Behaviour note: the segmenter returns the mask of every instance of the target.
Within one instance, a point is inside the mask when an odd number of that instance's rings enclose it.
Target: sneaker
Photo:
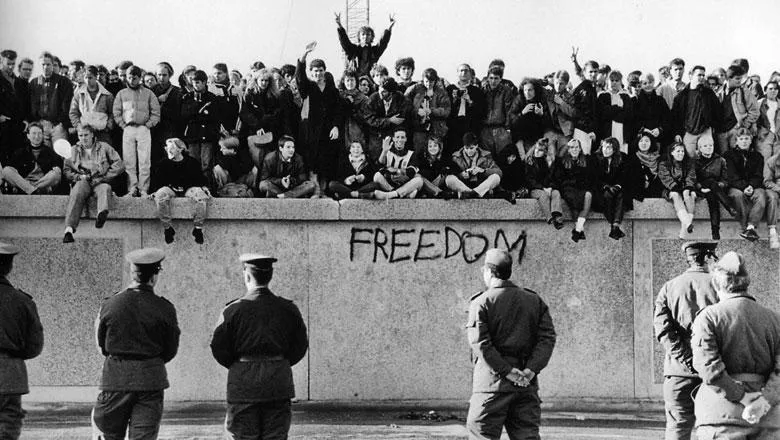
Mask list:
[[[66,232],[64,235],[63,239],[63,243],[72,243],[75,241],[72,233],[70,232]]]
[[[693,233],[694,229],[693,216],[692,214],[688,216],[690,217],[690,222],[688,225],[686,229],[688,234]]]
[[[454,192],[450,190],[443,190],[436,196],[440,199],[446,200],[450,200],[454,198],[457,198],[457,193]]]
[[[739,234],[740,237],[747,240],[751,240],[749,230],[746,229],[742,231]]]
[[[95,228],[99,229],[103,227],[106,221],[108,216],[108,211],[106,210],[102,210],[104,211],[99,212],[96,218],[95,223]]]
[[[754,229],[748,229],[749,237],[748,239],[753,242],[757,241],[760,238],[756,230]]]
[[[195,228],[192,230],[192,234],[197,244],[203,244],[204,242],[204,238],[203,233],[201,228]]]
[[[562,219],[562,215],[559,213],[554,213],[552,217],[552,225],[554,226],[556,230],[560,230],[564,227],[564,223]]]
[[[571,233],[571,239],[576,243],[585,238],[584,236],[584,232],[578,231],[574,228]]]
[[[776,232],[774,233],[770,233],[769,240],[770,245],[770,249],[780,249],[780,238],[779,238],[777,233]]]
[[[175,230],[171,227],[169,227],[164,229],[164,235],[165,241],[167,244],[171,244],[174,240]]]

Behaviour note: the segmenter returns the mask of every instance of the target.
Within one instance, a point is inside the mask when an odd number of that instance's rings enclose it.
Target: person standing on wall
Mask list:
[[[210,343],[213,356],[217,362],[228,369],[226,430],[228,439],[286,439],[291,425],[291,400],[295,394],[291,367],[303,358],[308,348],[307,330],[298,307],[291,301],[273,294],[268,287],[273,275],[273,265],[277,258],[251,253],[241,255],[239,259],[243,264],[243,278],[247,291],[244,296],[228,303],[221,314]]]
[[[25,360],[34,358],[41,353],[44,340],[42,328],[35,303],[29,295],[13,287],[7,278],[13,268],[13,257],[21,251],[18,247],[0,242],[0,439],[15,440],[19,438],[25,413],[21,406],[21,395],[29,393],[27,374]]]
[[[161,262],[165,256],[162,250],[155,248],[143,248],[128,253],[125,258],[131,265],[132,282],[127,289],[112,295],[103,303],[96,321],[96,333],[98,345],[105,358],[99,387],[100,392],[92,412],[93,427],[99,431],[98,438],[104,440],[123,440],[126,434],[128,439],[157,439],[163,409],[164,391],[169,385],[165,364],[174,358],[178,350],[180,334],[175,307],[166,299],[155,294],[154,289],[162,269]]]
[[[711,278],[707,266],[709,258],[717,259],[714,252],[717,246],[717,242],[685,242],[682,247],[682,251],[686,258],[689,268],[683,273],[665,283],[657,295],[654,312],[654,327],[656,336],[666,349],[664,364],[664,381],[663,388],[666,416],[666,440],[690,440],[695,420],[692,393],[702,382],[693,366],[693,358],[691,344],[691,329],[694,319],[701,309],[718,301],[716,293],[711,284]]]
[[[467,420],[467,428],[471,439],[500,439],[503,426],[511,439],[539,439],[539,426],[541,419],[541,401],[538,395],[538,374],[549,362],[556,340],[555,330],[547,306],[538,294],[528,289],[519,287],[509,280],[513,260],[507,251],[499,249],[490,249],[486,254],[482,274],[487,290],[478,293],[471,298],[467,328],[467,333],[475,361],[472,393]]]

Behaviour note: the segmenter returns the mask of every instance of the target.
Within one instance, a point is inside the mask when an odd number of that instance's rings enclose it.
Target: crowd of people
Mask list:
[[[347,61],[338,83],[322,59],[306,60],[317,44],[310,43],[296,63],[271,68],[256,60],[246,75],[217,62],[208,73],[190,64],[177,74],[168,61],[146,70],[126,60],[111,69],[77,60],[65,65],[48,51],[38,57],[40,76],[31,77],[35,62],[6,49],[0,55],[0,192],[14,194],[70,194],[63,242],[72,242],[85,201],[94,194],[98,201],[97,228],[106,223],[110,196],[149,197],[156,201],[168,244],[174,240],[169,201],[186,196],[196,205],[192,235],[199,244],[209,197],[316,197],[380,199],[403,198],[465,199],[469,198],[536,199],[552,227],[564,228],[564,203],[574,223],[570,238],[576,242],[585,239],[585,222],[592,210],[603,213],[610,226],[609,236],[617,241],[625,236],[620,223],[634,201],[662,197],[672,203],[679,219],[681,239],[692,232],[695,199],[705,198],[709,207],[712,239],[720,239],[721,207],[741,223],[740,237],[755,242],[759,223],[765,217],[771,249],[780,248],[776,227],[780,188],[780,126],[777,71],[763,87],[760,78],[748,75],[749,61],[737,58],[726,68],[688,67],[679,57],[658,69],[658,82],[651,72],[632,71],[626,75],[594,60],[580,65],[574,49],[571,58],[577,86],[566,70],[558,70],[542,78],[525,78],[516,85],[504,77],[505,63],[494,59],[481,81],[470,64],[457,65],[455,82],[446,81],[434,68],[425,68],[417,81],[415,59],[406,56],[394,62],[395,79],[380,60],[391,39],[394,16],[376,46],[372,28],[362,27],[353,43],[336,15],[338,36]]]

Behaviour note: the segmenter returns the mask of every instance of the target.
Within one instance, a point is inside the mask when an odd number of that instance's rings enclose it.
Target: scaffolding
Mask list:
[[[369,26],[370,0],[345,0],[346,4],[346,12],[345,28],[351,41],[357,44],[357,31],[363,26]]]

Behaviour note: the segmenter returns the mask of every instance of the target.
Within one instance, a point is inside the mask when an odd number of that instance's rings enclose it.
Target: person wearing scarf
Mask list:
[[[660,155],[657,144],[654,140],[652,136],[646,133],[640,133],[629,149],[635,153],[629,155],[632,172],[631,174],[636,178],[633,194],[633,198],[642,202],[645,198],[660,198],[663,190],[663,185],[658,176],[658,168],[660,160]]]
[[[694,188],[696,177],[694,161],[687,157],[684,144],[676,143],[671,146],[668,158],[659,165],[659,177],[664,187],[662,195],[668,201],[672,202],[681,225],[679,237],[684,239],[686,234],[692,233],[694,227],[693,223],[696,194]]]
[[[707,200],[710,218],[712,239],[720,240],[720,204],[733,216],[736,216],[737,212],[727,194],[728,185],[727,180],[727,165],[724,158],[714,152],[714,139],[710,136],[701,136],[698,141],[699,156],[696,165],[696,193]]]
[[[358,142],[354,142],[350,145],[349,154],[345,155],[340,158],[335,180],[329,181],[326,193],[335,200],[346,198],[373,198],[374,194],[374,190],[378,189],[378,185],[372,180],[376,170],[372,163],[366,155],[362,144]]]
[[[461,146],[460,143],[465,132],[480,133],[482,129],[482,121],[485,117],[486,107],[485,95],[480,87],[474,85],[473,69],[467,64],[460,64],[458,68],[458,81],[445,87],[451,102],[451,111],[447,122],[448,128],[443,155],[448,157]]]
[[[341,96],[344,107],[344,139],[346,148],[349,150],[354,142],[362,145],[366,145],[368,128],[362,114],[362,108],[369,99],[357,86],[358,80],[355,72],[350,70],[345,70],[339,85],[339,92]]]

